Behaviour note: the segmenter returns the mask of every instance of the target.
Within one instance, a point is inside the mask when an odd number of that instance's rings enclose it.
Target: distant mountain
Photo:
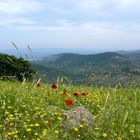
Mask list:
[[[63,71],[58,70],[53,68],[51,68],[47,66],[42,65],[34,63],[32,63],[32,65],[37,71],[37,75],[35,75],[39,78],[42,78],[44,82],[45,80],[46,82],[46,80],[51,82],[55,82],[58,77],[58,76],[63,77],[64,76],[68,77],[67,73],[66,73]]]
[[[140,53],[140,50],[130,50],[128,51],[122,50],[115,52],[123,55],[124,54],[131,54]]]
[[[87,82],[92,74],[92,79],[96,81],[96,83],[102,82],[105,83],[108,78],[105,77],[107,77],[111,78],[113,84],[114,83],[120,81],[118,80],[124,81],[122,80],[127,80],[130,78],[134,79],[140,75],[140,65],[136,63],[134,63],[134,60],[130,58],[126,55],[119,54],[114,52],[108,52],[104,53],[89,55],[85,55],[70,53],[65,53],[54,55],[48,56],[50,57],[44,57],[42,60],[33,62],[40,65],[41,65],[45,67],[49,67],[51,69],[55,70],[57,76],[57,71],[58,71],[63,75],[67,76],[75,82],[82,83],[87,83]],[[40,70],[39,66],[37,70]]]
[[[135,62],[135,63],[140,64],[140,51],[138,51],[136,52],[129,53],[124,55],[128,57],[130,58],[128,59],[130,59]]]
[[[63,48],[59,47],[60,48],[55,47],[57,48],[53,47],[44,47],[32,48],[32,46],[30,50],[28,47],[20,48],[21,47],[17,48],[20,50],[18,52],[14,47],[8,50],[0,50],[1,53],[3,53],[11,55],[16,55],[14,56],[18,57],[22,56],[23,58],[31,60],[32,58],[32,60],[41,59],[43,57],[50,56],[54,54],[58,54],[64,52],[62,53],[76,52],[82,54],[87,54],[91,53],[96,54],[100,52],[104,52],[102,51],[97,51],[93,49],[88,48],[88,49],[85,50],[85,48],[66,48],[68,47]]]
[[[134,50],[132,51],[118,51],[118,53],[123,55],[127,57],[133,61],[134,62],[140,64],[140,50]]]
[[[133,65],[133,63],[127,57],[116,53],[111,52],[107,52],[105,53],[98,54],[92,55],[84,55],[68,53],[69,54],[61,54],[54,56],[55,60],[52,60],[52,58],[49,62],[49,60],[44,58],[42,61],[43,64],[56,69],[56,68],[60,70],[64,70],[68,72],[70,72],[74,74],[81,73],[81,74],[86,73],[92,70],[92,72],[107,72],[114,71],[121,72],[123,68],[124,68],[128,65]]]

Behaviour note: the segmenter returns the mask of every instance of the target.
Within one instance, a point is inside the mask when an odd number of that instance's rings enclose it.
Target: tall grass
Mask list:
[[[33,84],[24,82],[23,83],[15,82],[8,82],[0,81],[0,139],[7,140],[15,139],[20,140],[24,139],[31,140],[33,139],[38,140],[96,140],[108,139],[106,140],[140,140],[140,88],[99,88],[80,86],[76,86],[61,84],[58,82],[58,88],[56,89],[51,88],[51,85],[47,84],[41,84],[39,80],[38,82]],[[93,115],[94,125],[90,127],[83,126],[79,125],[79,127],[68,130],[63,127],[63,120],[62,113],[67,110],[79,105],[83,106],[90,111]],[[90,93],[86,96],[76,97],[72,94],[75,92],[81,93],[86,92]],[[64,103],[67,98],[73,101],[72,105],[68,106]],[[40,83],[41,86],[37,87],[36,84]],[[66,95],[64,95],[64,88],[66,91]]]

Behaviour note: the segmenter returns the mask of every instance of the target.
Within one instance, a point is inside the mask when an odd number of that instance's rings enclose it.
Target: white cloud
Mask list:
[[[102,8],[104,6],[104,2],[102,2],[98,0],[77,0],[76,3],[76,4],[78,7],[79,8],[84,11],[92,10],[96,10]],[[73,1],[74,3],[74,0]]]
[[[35,24],[34,23],[34,22],[28,19],[24,18],[16,18],[12,19],[4,19],[0,22],[0,26],[7,27],[13,27],[13,28],[17,26],[27,26]]]
[[[21,25],[30,25],[34,23],[34,21],[30,20],[28,16],[33,12],[37,12],[43,9],[43,6],[39,1],[35,0],[1,0],[0,3],[0,26],[5,26],[5,27]]]
[[[140,9],[140,1],[138,0],[115,0],[115,4],[117,5],[119,9],[126,10],[132,9],[133,7],[133,11],[138,10],[140,10],[139,7]]]
[[[62,20],[65,28],[65,24],[68,26],[64,19],[68,17],[68,18],[72,18],[75,14],[80,14],[83,19],[86,17],[90,17],[90,18],[99,16],[99,20],[101,18],[112,16],[113,18],[113,12],[120,12],[119,14],[124,11],[126,10],[134,12],[135,11],[140,10],[140,0],[67,0],[69,1],[63,0],[59,0],[61,1],[55,0],[49,1],[49,2],[41,0],[0,0],[0,21],[1,21],[0,25],[23,25],[28,25],[29,23],[29,26],[35,22],[30,19],[30,15],[37,22],[38,19],[33,15],[30,14],[33,12],[37,12],[43,9],[43,8],[46,9],[45,13],[41,13],[45,16],[46,16],[46,12],[50,16],[52,13],[52,17],[59,19],[59,15]],[[88,12],[88,15],[84,14],[83,18],[81,12]],[[47,17],[45,17],[44,18],[44,23],[51,21],[51,19],[48,20],[50,21],[45,21]],[[74,17],[75,19],[73,20],[77,21],[76,17]],[[63,15],[63,16],[63,20],[61,16]],[[112,8],[111,9],[111,10],[108,9]],[[55,27],[51,28],[54,29],[54,28]]]
[[[28,24],[18,26],[14,26],[13,29],[18,29],[19,32],[21,32],[21,35],[15,36],[17,37],[10,36],[10,39],[25,42],[32,42],[33,47],[35,44],[39,43],[41,47],[42,46],[69,47],[88,47],[100,49],[107,49],[111,51],[112,47],[112,50],[117,49],[123,49],[124,45],[127,48],[131,46],[138,46],[140,42],[139,40],[140,32],[140,26],[139,26],[134,23],[124,24],[120,23],[120,24],[113,22],[115,23],[109,22],[104,22],[100,21],[100,22],[95,21],[91,22],[75,23],[67,21],[59,21],[56,25],[49,26],[45,25],[44,26],[33,24],[32,23],[30,27]],[[136,33],[134,29],[135,25],[137,27],[137,31]],[[22,36],[22,31],[23,31],[23,35]]]
[[[26,14],[24,13],[26,13],[40,10],[42,7],[42,5],[36,0],[1,0],[0,3],[0,12],[1,16],[2,14],[10,16],[9,15],[13,16],[14,15]]]
[[[140,0],[72,0],[74,4],[75,3],[78,9],[79,7],[79,10],[89,12],[94,12],[94,14],[97,12],[102,12],[106,13],[111,7],[112,12],[114,10],[118,10],[122,11],[126,10],[130,10],[130,9],[134,11],[140,10]]]
[[[123,27],[126,25],[118,24],[115,23],[113,25],[112,22],[86,22],[84,23],[71,25],[71,24],[63,25],[65,24],[59,25],[61,24],[54,26],[44,26],[36,27],[38,26],[33,27],[33,25],[30,29],[28,26],[25,30],[28,28],[28,30],[33,30],[31,31],[39,32],[46,35],[46,37],[44,40],[47,38],[47,42],[49,45],[50,47],[54,42],[54,45],[58,45],[66,47],[73,47],[71,46],[80,47],[99,47],[103,49],[104,48],[110,48],[114,49],[115,46],[117,50],[117,47],[121,48],[123,46],[127,47],[130,46],[135,45],[140,43],[139,38],[140,32],[138,33],[137,33],[132,30],[131,32],[130,30],[133,29],[132,24],[128,25],[129,27],[129,31],[127,28],[127,30]]]
[[[105,21],[88,21],[79,23],[77,22],[73,22],[65,20],[61,20],[59,21],[54,25],[38,25],[27,20],[28,21],[24,20],[26,21],[22,20],[26,23],[25,24],[18,26],[12,27],[21,30],[25,30],[41,32],[43,31],[56,32],[65,32],[66,34],[70,32],[73,34],[75,34],[75,32],[81,34],[89,34],[89,36],[92,34],[101,35],[106,34],[104,35],[114,34],[114,35],[119,33],[119,34],[123,33],[127,34],[135,34],[139,33],[140,35],[140,23],[130,22],[119,22]],[[20,23],[20,20],[19,21]]]

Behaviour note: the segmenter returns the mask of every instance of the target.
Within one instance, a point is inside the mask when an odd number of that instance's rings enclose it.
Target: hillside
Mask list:
[[[140,64],[140,50],[134,50],[132,51],[120,51],[116,52],[127,57],[133,61],[134,62]]]
[[[54,68],[60,69],[61,70],[65,69],[66,71],[71,72],[74,74],[81,73],[86,73],[92,69],[92,72],[96,73],[99,72],[119,72],[123,71],[123,67],[124,68],[128,65],[133,65],[129,59],[128,61],[128,58],[124,56],[120,55],[116,53],[107,52],[107,53],[98,54],[94,55],[88,55],[70,54],[64,54],[59,57],[55,60],[44,63],[46,59],[43,60],[43,62],[44,64]],[[87,69],[90,68],[89,70]]]
[[[67,73],[66,73],[63,71],[58,70],[54,68],[51,68],[47,66],[34,63],[31,65],[37,70],[37,74],[36,74],[38,78],[42,78],[43,81],[46,82],[46,80],[51,82],[55,82],[59,75],[60,77],[67,76],[68,77]]]
[[[135,62],[135,63],[140,64],[140,52],[134,52],[136,53],[131,53],[124,55],[128,57]]]
[[[58,75],[57,71],[61,71],[61,73],[67,76],[75,82],[77,81],[77,83],[82,82],[82,83],[87,82],[88,78],[87,75],[93,75],[94,73],[94,80],[98,82],[98,81],[102,80],[103,78],[104,80],[103,84],[107,79],[105,79],[104,78],[111,74],[110,77],[113,82],[117,82],[122,79],[122,81],[124,80],[128,80],[129,78],[134,79],[138,78],[138,77],[140,73],[140,65],[136,63],[134,63],[135,61],[127,56],[125,55],[120,54],[112,52],[105,52],[107,53],[103,53],[91,55],[83,55],[70,53],[66,53],[55,55],[48,57],[43,57],[45,58],[39,61],[36,61],[36,64],[39,64],[46,67],[46,66],[50,68],[50,69],[57,70],[56,72],[57,74],[55,75]],[[37,69],[40,70],[40,68]]]

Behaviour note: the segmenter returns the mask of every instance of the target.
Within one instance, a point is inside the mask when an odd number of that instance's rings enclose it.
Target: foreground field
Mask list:
[[[36,84],[10,82],[6,82],[0,81],[0,140],[9,140],[13,139],[26,140],[87,140],[139,140],[140,138],[140,88],[132,88],[127,89],[123,88],[100,88],[77,86],[65,85],[61,84],[53,85],[46,84],[46,85],[39,84],[35,85]],[[70,129],[66,129],[63,125],[63,120],[62,113],[67,110],[74,108],[76,106],[83,106],[90,111],[93,115],[94,124],[90,127],[86,127],[85,124],[78,124],[78,127],[74,127]]]

